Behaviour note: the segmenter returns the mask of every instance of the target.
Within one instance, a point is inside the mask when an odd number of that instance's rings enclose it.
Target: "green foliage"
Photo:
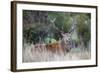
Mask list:
[[[23,29],[23,36],[25,40],[26,38],[27,42],[33,43],[31,42],[36,43],[40,41],[40,37],[42,38],[41,40],[46,43],[47,43],[47,44],[51,42],[52,43],[57,41],[58,40],[60,39],[58,38],[62,38],[61,33],[61,32],[58,31],[61,30],[61,31],[65,32],[69,32],[70,31],[73,24],[76,24],[76,28],[74,29],[78,30],[75,32],[78,33],[73,36],[78,36],[77,40],[75,41],[79,41],[80,37],[81,37],[84,43],[84,45],[87,45],[87,43],[90,39],[91,31],[90,26],[91,28],[91,15],[88,13],[79,13],[63,12],[56,12],[48,11],[50,12],[45,11],[41,12],[43,11],[24,11],[23,14],[23,25],[26,26],[27,23],[29,26],[27,30],[27,27],[25,27]],[[55,17],[56,19],[54,23],[54,24],[52,24],[50,23],[50,19],[52,19],[52,21]],[[55,25],[59,30],[56,29],[55,29],[53,25],[54,25],[55,24]],[[48,33],[51,36],[49,37],[48,38]],[[75,22],[73,21],[75,18]]]
[[[44,39],[46,40],[44,41],[46,44],[55,43],[57,42],[56,39],[48,37]]]
[[[86,15],[87,14],[79,14],[77,20],[78,24],[77,25],[77,31],[79,36],[81,36],[86,47],[87,42],[90,40],[90,21],[89,23],[90,19],[89,17],[91,17]]]
[[[26,40],[25,42],[28,42],[33,43],[33,40],[35,44],[39,39],[37,36],[39,35],[33,31],[35,30],[31,28],[28,29],[24,29],[23,32],[23,36],[25,41]]]

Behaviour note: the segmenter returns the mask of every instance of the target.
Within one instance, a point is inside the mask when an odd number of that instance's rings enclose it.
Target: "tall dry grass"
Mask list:
[[[23,62],[40,62],[55,61],[60,61],[75,60],[90,59],[91,58],[91,54],[90,51],[84,50],[82,50],[78,48],[72,48],[70,52],[66,52],[66,54],[61,53],[63,54],[52,53],[51,51],[47,51],[46,48],[35,48],[33,44],[24,44],[23,47],[23,53],[22,51],[23,55],[22,53],[23,58]]]

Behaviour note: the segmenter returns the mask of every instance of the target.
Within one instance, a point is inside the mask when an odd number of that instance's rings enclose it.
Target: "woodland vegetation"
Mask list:
[[[29,62],[42,61],[59,60],[57,59],[61,60],[68,59],[68,60],[73,59],[89,59],[91,55],[90,53],[91,37],[91,14],[89,13],[83,13],[67,12],[45,11],[39,11],[27,10],[23,10],[23,62]],[[69,45],[72,50],[64,55],[63,54],[59,55],[52,53],[44,49],[45,50],[41,51],[41,48],[32,48],[36,45],[35,44],[39,43],[41,46],[41,43],[49,44],[56,43],[60,40],[62,40],[64,36],[65,37],[68,39]],[[71,36],[67,37],[65,36],[65,32],[66,34],[67,33]],[[64,35],[62,35],[63,33]],[[33,49],[33,53],[32,51]]]
[[[87,46],[88,42],[90,42],[90,40],[91,36],[90,38],[91,33],[90,33],[91,31],[90,26],[91,28],[91,23],[89,22],[91,22],[90,18],[91,20],[91,15],[88,13],[80,13],[64,12],[59,12],[43,11],[38,11],[24,10],[23,13],[23,37],[24,37],[23,41],[30,43],[36,43],[40,41],[45,41],[43,42],[48,43],[48,40],[45,39],[50,38],[50,40],[55,40],[59,40],[59,38],[62,38],[61,33],[60,35],[61,31],[72,34],[73,38],[72,36],[72,39],[79,42],[79,40],[83,42],[84,46],[88,47]],[[74,34],[73,36],[74,29],[76,33],[76,37]],[[50,41],[52,42],[54,41]]]

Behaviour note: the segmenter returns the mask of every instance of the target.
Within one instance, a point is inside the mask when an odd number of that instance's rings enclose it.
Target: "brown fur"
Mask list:
[[[64,49],[60,43],[58,41],[57,43],[47,44],[46,47],[47,50],[52,52],[53,53],[60,53],[58,54],[63,53],[64,53]]]

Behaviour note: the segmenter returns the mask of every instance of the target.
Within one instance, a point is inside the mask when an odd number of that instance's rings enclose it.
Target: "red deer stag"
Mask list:
[[[52,53],[65,54],[65,53],[70,51],[71,48],[70,47],[69,41],[70,37],[70,34],[66,33],[64,33],[66,34],[62,33],[63,38],[57,42],[55,43],[46,44],[46,48],[47,50],[52,52]]]
[[[63,33],[63,31],[59,30],[60,29],[56,27],[54,21],[55,23],[56,18],[52,19],[49,18],[52,26],[57,30],[60,31],[63,38],[57,42],[55,43],[46,44],[46,48],[47,50],[52,52],[53,53],[61,53],[65,54],[66,52],[70,51],[70,47],[69,42],[71,35],[72,34],[67,33]],[[63,30],[63,27],[62,28]]]

